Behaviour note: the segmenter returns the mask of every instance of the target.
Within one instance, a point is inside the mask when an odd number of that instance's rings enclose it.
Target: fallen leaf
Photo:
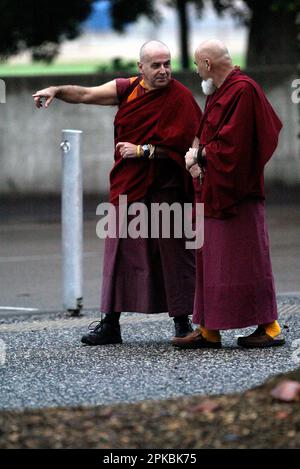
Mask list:
[[[298,400],[300,393],[300,384],[298,381],[288,380],[284,380],[271,390],[271,395],[276,399],[287,402],[290,402]]]
[[[275,415],[275,419],[278,420],[283,420],[287,419],[290,415],[290,413],[284,410],[280,410],[282,411],[278,411]]]
[[[203,402],[196,406],[191,408],[191,412],[212,412],[219,408],[220,407],[219,403],[215,401],[210,399],[207,399],[203,401]]]

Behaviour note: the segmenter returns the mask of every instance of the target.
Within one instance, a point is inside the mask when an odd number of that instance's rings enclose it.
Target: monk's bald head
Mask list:
[[[212,80],[214,86],[219,87],[220,85],[233,68],[231,56],[225,44],[219,40],[208,40],[201,43],[197,48],[195,52],[195,63],[197,66],[197,72],[204,81]]]
[[[151,40],[143,44],[140,50],[140,62],[150,61],[155,56],[162,53],[168,55],[170,58],[170,53],[169,49],[166,44],[160,41],[155,40]]]
[[[163,43],[159,41],[153,40],[145,43],[140,50],[140,60],[138,63],[138,67],[147,89],[151,90],[154,89],[158,89],[168,85],[171,79],[171,58],[169,48]]]
[[[208,40],[201,43],[197,48],[195,52],[195,57],[202,59],[209,59],[213,64],[232,63],[230,54],[226,46],[222,41],[218,40]]]
[[[227,47],[222,41],[218,40],[208,40],[201,43],[197,48],[195,52],[195,58],[199,60],[209,60],[211,64],[215,66],[232,65],[232,60],[229,52]]]

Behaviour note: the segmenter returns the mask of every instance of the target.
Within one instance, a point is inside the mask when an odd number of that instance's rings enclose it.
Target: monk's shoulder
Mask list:
[[[237,93],[242,96],[247,97],[245,96],[253,97],[254,92],[260,89],[259,85],[251,78],[246,75],[234,83],[233,90],[236,94]]]
[[[173,88],[176,92],[189,97],[194,98],[193,94],[187,87],[177,80],[175,79],[173,79],[172,82],[172,86]]]

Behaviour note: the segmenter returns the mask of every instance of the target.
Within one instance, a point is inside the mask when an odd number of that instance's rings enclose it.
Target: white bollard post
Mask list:
[[[72,316],[78,316],[83,305],[82,284],[83,236],[83,199],[82,176],[82,170],[80,154],[80,148],[82,131],[78,130],[62,130],[62,140],[61,144],[62,154],[62,260],[63,282],[63,307],[70,312]]]

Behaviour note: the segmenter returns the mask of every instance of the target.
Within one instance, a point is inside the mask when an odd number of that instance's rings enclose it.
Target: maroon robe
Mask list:
[[[183,202],[192,198],[192,181],[185,168],[184,155],[192,143],[200,122],[201,112],[191,93],[176,80],[172,80],[168,86],[159,90],[150,91],[128,102],[121,97],[121,104],[115,119],[115,143],[120,141],[138,144],[148,143],[159,146],[164,149],[166,158],[149,160],[135,158],[123,160],[117,150],[115,154],[115,163],[110,176],[111,186],[110,201],[117,206],[119,194],[126,194],[130,203],[136,201],[144,202],[149,209],[152,202],[161,203]],[[185,238],[179,239],[172,237],[169,239],[139,239],[106,238],[105,245],[101,307],[102,312],[125,311],[151,313],[168,312],[171,317],[192,313],[195,283],[194,253],[190,250],[185,249]],[[125,98],[138,83],[138,79],[125,93]]]
[[[191,196],[191,179],[185,169],[184,155],[191,145],[199,127],[201,111],[190,91],[173,78],[167,86],[157,90],[152,90],[128,102],[122,101],[115,118],[115,144],[121,141],[136,144],[142,144],[146,143],[156,145],[164,148],[168,157],[181,168],[181,177],[184,183],[187,195]],[[156,160],[141,160],[137,158],[122,159],[120,152],[116,150],[115,155],[115,163],[110,175],[111,188],[110,193],[110,201],[114,204],[118,205],[118,198],[120,194],[126,194],[130,202],[139,200],[146,195],[148,189],[154,181]],[[134,82],[131,87],[138,84]]]
[[[225,218],[236,213],[236,207],[239,202],[248,197],[253,197],[264,199],[264,190],[263,173],[264,167],[272,155],[278,143],[278,137],[282,124],[268,101],[259,85],[235,67],[218,90],[208,97],[198,133],[201,144],[205,146],[207,162],[207,172],[201,192],[201,201],[205,203],[205,216],[217,218]]]
[[[239,204],[236,216],[227,219],[205,218],[204,225],[204,247],[196,251],[196,286],[193,319],[194,324],[200,324],[210,329],[231,329],[269,323],[277,319],[277,309],[275,291],[269,251],[269,242],[267,228],[265,223],[264,202],[253,199],[249,199]]]
[[[200,189],[198,180],[194,181],[196,192],[196,200],[204,203],[204,247],[196,253],[196,289],[193,318],[194,324],[200,324],[210,329],[225,329],[238,328],[271,322],[277,319],[277,311],[273,278],[269,250],[269,244],[264,211],[264,198],[263,169],[277,145],[281,123],[259,86],[251,79],[235,68],[217,91],[208,98],[199,131],[200,142],[206,149],[207,165],[203,185]]]

